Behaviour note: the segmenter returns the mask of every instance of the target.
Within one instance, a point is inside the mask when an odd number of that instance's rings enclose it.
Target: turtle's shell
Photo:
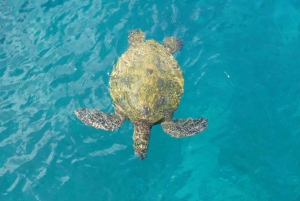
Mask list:
[[[171,115],[177,108],[179,104],[180,98],[183,92],[183,85],[184,81],[182,75],[182,71],[174,57],[164,46],[153,40],[147,40],[147,41],[139,43],[135,45],[131,45],[127,51],[120,57],[110,76],[110,93],[116,107],[122,111],[133,123],[136,122],[142,121],[153,124],[167,116]]]

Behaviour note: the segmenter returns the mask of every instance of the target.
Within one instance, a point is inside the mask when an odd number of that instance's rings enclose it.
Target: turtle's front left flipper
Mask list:
[[[173,137],[179,138],[193,135],[198,133],[206,129],[208,120],[204,118],[200,118],[194,119],[189,118],[187,119],[175,119],[171,121],[161,123],[162,127],[165,132],[169,134]]]
[[[121,125],[125,119],[125,116],[121,115],[123,114],[113,113],[111,114],[102,112],[96,109],[92,110],[91,110],[84,108],[78,108],[80,109],[76,109],[75,112],[76,116],[84,123],[87,125],[92,126],[96,128],[107,130],[111,130],[111,131],[121,126]]]

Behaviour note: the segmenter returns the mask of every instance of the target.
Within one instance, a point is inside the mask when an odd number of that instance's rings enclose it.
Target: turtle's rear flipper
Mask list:
[[[187,119],[175,119],[171,121],[161,123],[162,127],[165,132],[169,134],[173,137],[179,138],[193,135],[198,133],[206,129],[208,120],[204,118],[200,118],[194,119],[189,118]]]
[[[117,128],[122,124],[125,119],[121,114],[114,113],[110,114],[108,113],[104,113],[96,109],[92,110],[89,110],[85,108],[78,108],[80,109],[76,109],[75,112],[76,116],[84,123],[87,125],[92,126],[96,128],[107,130],[113,130]]]
[[[129,40],[130,45],[135,46],[140,43],[143,42],[144,42],[145,38],[145,33],[140,30],[132,30],[129,35],[128,38],[128,42]]]
[[[183,42],[181,40],[174,37],[167,37],[169,38],[165,38],[163,42],[165,48],[173,54],[174,53],[180,50],[183,44]]]

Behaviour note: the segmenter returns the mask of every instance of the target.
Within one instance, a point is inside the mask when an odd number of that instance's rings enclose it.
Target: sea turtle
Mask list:
[[[132,30],[128,37],[130,47],[119,59],[112,72],[110,78],[110,92],[114,105],[115,113],[105,113],[96,109],[92,110],[81,108],[75,110],[76,116],[87,125],[106,130],[113,130],[121,126],[124,120],[128,119],[133,123],[134,127],[133,139],[134,143],[134,150],[141,160],[145,158],[149,142],[151,126],[155,124],[161,124],[164,131],[174,137],[179,138],[193,135],[206,129],[208,120],[204,118],[172,119],[173,113],[178,107],[183,90],[184,81],[182,75],[182,70],[172,55],[182,47],[182,41],[174,37],[165,38],[162,45],[154,40],[145,40],[145,34],[140,30]]]

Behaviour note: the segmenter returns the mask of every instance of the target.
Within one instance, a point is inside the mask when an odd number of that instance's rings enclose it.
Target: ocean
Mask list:
[[[181,0],[142,1],[132,0],[114,1],[80,0],[0,0],[0,201],[53,201],[79,201],[83,200],[124,201],[182,201],[300,201],[300,1],[296,0]],[[184,78],[184,92],[173,118],[204,117],[209,119],[208,129],[194,136],[178,139],[164,133],[160,125],[153,126],[147,158],[141,161],[134,155],[132,135],[134,126],[127,119],[120,128],[112,132],[97,129],[85,125],[74,115],[74,109],[82,107],[109,112],[114,111],[109,89],[109,76],[118,59],[129,47],[127,39],[129,32],[135,29],[144,30],[147,39],[154,39],[161,43],[165,37],[175,36],[183,41],[183,48],[174,55],[182,69]]]

